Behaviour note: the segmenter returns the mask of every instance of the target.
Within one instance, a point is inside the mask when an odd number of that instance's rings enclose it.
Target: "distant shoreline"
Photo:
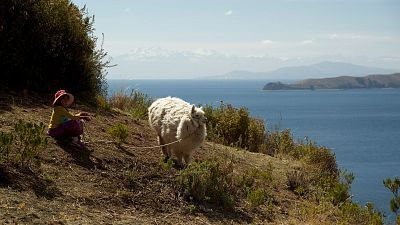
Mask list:
[[[275,91],[278,90],[334,90],[361,89],[365,89],[400,88],[400,73],[394,73],[396,74],[384,75],[370,75],[363,77],[343,76],[330,78],[314,79],[308,79],[302,80],[292,84],[287,84],[279,82],[271,82],[266,84],[263,88],[263,90]]]

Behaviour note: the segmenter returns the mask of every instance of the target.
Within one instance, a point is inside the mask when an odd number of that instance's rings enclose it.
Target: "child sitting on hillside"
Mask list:
[[[81,140],[80,134],[81,136],[83,133],[83,120],[90,120],[90,115],[85,112],[81,112],[75,115],[71,114],[67,109],[74,101],[74,96],[68,93],[64,90],[60,90],[56,92],[55,97],[53,104],[53,109],[51,117],[49,126],[48,135],[54,138],[58,141],[64,141],[69,142],[73,145],[80,148],[85,148],[84,144]]]

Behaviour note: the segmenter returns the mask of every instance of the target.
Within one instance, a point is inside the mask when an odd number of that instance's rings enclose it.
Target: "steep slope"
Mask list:
[[[86,135],[84,139],[90,142],[87,146],[87,150],[81,150],[58,144],[51,139],[47,148],[40,155],[41,169],[23,169],[15,165],[0,163],[0,223],[37,224],[49,223],[54,224],[182,224],[243,224],[247,223],[262,224],[330,224],[342,217],[336,206],[319,205],[316,201],[302,197],[288,189],[286,174],[305,166],[302,162],[285,158],[277,158],[259,153],[255,153],[207,142],[194,156],[195,161],[211,160],[217,158],[233,162],[234,173],[256,168],[263,171],[272,170],[271,186],[272,190],[270,203],[253,209],[246,201],[241,202],[233,211],[226,211],[217,206],[207,205],[198,205],[195,212],[191,211],[194,205],[183,196],[176,181],[181,170],[176,168],[166,169],[160,164],[161,155],[159,149],[149,149],[140,147],[157,145],[156,136],[145,121],[132,119],[129,115],[119,112],[99,112],[78,104],[75,109],[87,110],[96,116],[85,127]],[[45,99],[30,94],[24,97],[6,94],[0,94],[0,131],[9,131],[15,121],[20,119],[35,122],[47,123],[51,112],[47,102],[51,102],[51,98]],[[126,144],[120,149],[114,145],[109,135],[105,131],[110,127],[121,122],[128,126],[130,133]]]

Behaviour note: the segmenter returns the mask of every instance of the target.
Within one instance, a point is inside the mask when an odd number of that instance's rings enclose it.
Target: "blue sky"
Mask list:
[[[230,1],[214,0],[157,0],[136,1],[120,0],[116,1],[104,0],[72,0],[79,6],[87,6],[89,13],[95,15],[96,35],[105,34],[105,48],[118,66],[109,70],[110,78],[179,77],[194,77],[204,75],[215,75],[235,70],[268,71],[279,67],[314,63],[327,60],[347,62],[364,65],[400,69],[400,0],[234,0]]]

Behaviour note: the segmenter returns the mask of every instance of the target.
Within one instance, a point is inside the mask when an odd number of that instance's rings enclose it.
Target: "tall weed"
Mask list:
[[[108,100],[108,105],[112,108],[116,108],[129,113],[131,114],[133,118],[138,119],[143,119],[147,116],[147,112],[148,108],[151,104],[153,101],[149,96],[140,92],[132,90],[132,91],[129,95],[125,94],[125,92],[121,90],[112,95]]]

